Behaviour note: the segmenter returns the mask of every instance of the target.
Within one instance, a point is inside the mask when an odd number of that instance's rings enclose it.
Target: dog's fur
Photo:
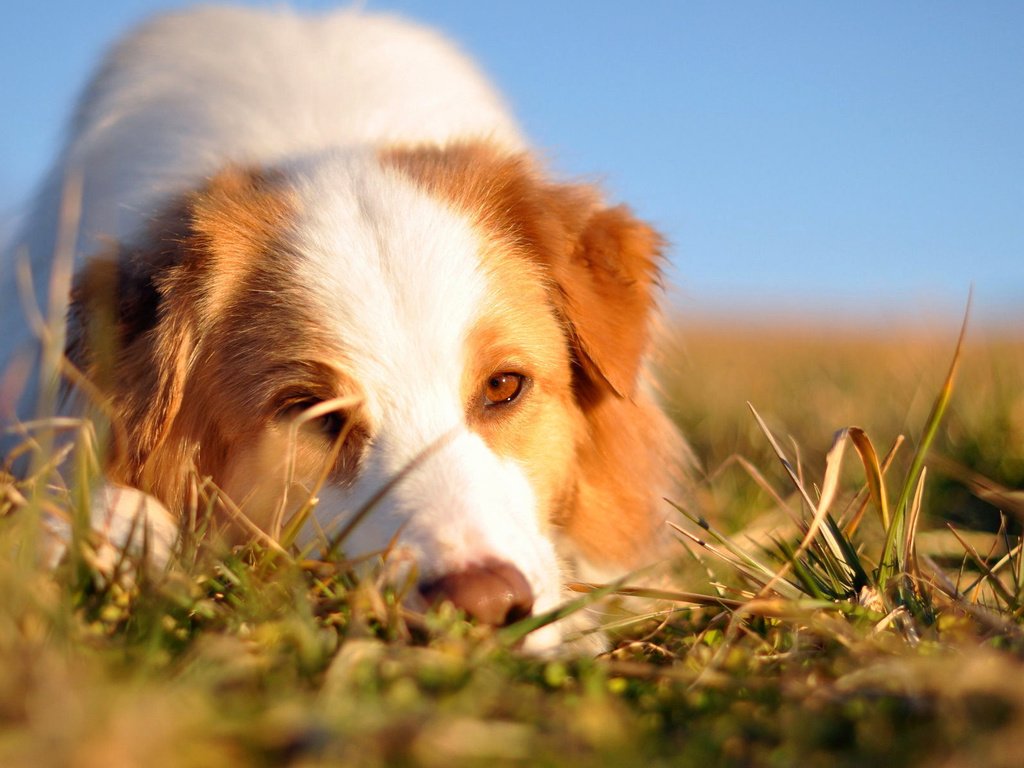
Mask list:
[[[372,500],[373,508],[343,543],[350,554],[391,549],[391,561],[413,564],[423,585],[493,562],[525,576],[536,613],[558,605],[568,578],[608,578],[642,565],[655,555],[682,443],[652,398],[645,367],[663,241],[624,207],[606,207],[595,188],[547,180],[499,98],[468,61],[434,33],[397,19],[344,11],[318,17],[211,7],[167,16],[141,27],[113,49],[79,104],[66,146],[27,219],[22,236],[39,285],[44,285],[67,189],[80,189],[82,204],[73,246],[77,268],[68,325],[68,355],[110,401],[115,437],[105,472],[111,486],[142,490],[180,516],[194,477],[210,477],[254,525],[274,536],[316,489],[318,503],[303,540],[327,539]],[[10,362],[32,345],[9,270],[3,283],[4,360]],[[559,642],[557,627],[530,639],[538,649]]]

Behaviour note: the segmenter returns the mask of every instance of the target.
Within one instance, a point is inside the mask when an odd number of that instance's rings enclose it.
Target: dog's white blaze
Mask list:
[[[467,361],[466,337],[492,294],[480,262],[480,240],[467,219],[423,193],[394,169],[382,168],[371,153],[348,152],[320,155],[288,170],[296,191],[299,214],[287,240],[298,255],[319,314],[336,334],[344,365],[363,389],[371,439],[357,479],[350,488],[328,487],[321,492],[316,521],[325,532],[334,531],[396,475],[406,472],[344,544],[349,554],[385,549],[398,533],[398,547],[417,567],[423,580],[495,557],[513,564],[523,572],[534,590],[536,612],[553,608],[559,599],[558,568],[553,546],[539,528],[535,496],[521,466],[497,456],[480,437],[467,429],[461,382]],[[547,645],[558,638],[539,636],[531,642]]]

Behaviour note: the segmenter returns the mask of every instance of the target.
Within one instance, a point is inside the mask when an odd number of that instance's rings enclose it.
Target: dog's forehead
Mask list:
[[[297,257],[298,276],[326,333],[332,338],[367,395],[372,417],[386,421],[389,412],[406,412],[414,404],[400,402],[414,386],[419,400],[426,391],[437,406],[458,406],[458,391],[468,332],[484,310],[488,294],[488,280],[481,259],[481,237],[469,220],[441,201],[431,197],[397,170],[382,166],[373,152],[330,155],[287,170],[296,205],[294,224],[285,235],[289,248]]]

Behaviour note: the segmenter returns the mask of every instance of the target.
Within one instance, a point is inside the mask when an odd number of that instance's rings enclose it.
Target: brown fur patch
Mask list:
[[[356,391],[341,373],[325,338],[318,338],[316,318],[307,316],[301,288],[295,285],[294,259],[283,246],[281,234],[292,218],[292,206],[276,176],[230,169],[217,176],[206,188],[183,199],[163,218],[142,247],[91,261],[80,274],[73,294],[70,356],[109,394],[119,439],[111,454],[107,474],[112,480],[146,490],[175,510],[181,509],[190,476],[212,477],[238,503],[250,500],[244,511],[263,528],[277,515],[275,498],[287,487],[311,486],[329,452],[305,429],[292,436],[282,412],[288,403],[309,398],[326,400]],[[333,469],[337,475],[352,471],[361,442],[356,428]],[[96,326],[95,317],[112,317],[113,341]]]

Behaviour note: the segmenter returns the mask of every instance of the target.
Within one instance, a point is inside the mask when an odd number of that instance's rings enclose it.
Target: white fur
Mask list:
[[[399,530],[398,551],[415,561],[422,577],[439,575],[493,557],[519,566],[534,590],[536,612],[554,608],[561,596],[555,548],[540,529],[532,490],[521,467],[495,455],[481,439],[467,430],[460,389],[466,332],[481,313],[490,287],[479,266],[477,238],[467,221],[376,162],[371,146],[484,137],[510,149],[524,148],[520,133],[498,98],[468,60],[431,32],[396,19],[343,11],[313,19],[288,12],[214,8],[167,16],[141,28],[114,49],[87,91],[73,122],[69,142],[43,187],[16,243],[25,247],[39,285],[45,285],[67,180],[80,179],[83,204],[71,254],[77,264],[110,238],[130,241],[170,197],[194,187],[227,163],[283,166],[298,196],[301,216],[288,236],[306,271],[303,281],[329,327],[345,345],[351,366],[366,393],[373,437],[354,488],[323,488],[316,522],[332,532],[381,487],[425,450],[429,455],[391,490],[345,546],[350,550],[384,548]],[[31,335],[19,312],[9,248],[0,271],[0,371],[18,351],[31,348]],[[135,504],[122,493],[103,496],[97,507],[116,516]],[[557,628],[530,636],[529,647],[547,648],[559,640]],[[159,540],[169,538],[161,523]]]
[[[90,499],[91,526],[96,538],[95,559],[94,564],[100,573],[108,577],[113,576],[118,563],[124,559],[127,570],[125,576],[132,577],[130,566],[141,557],[147,557],[145,565],[156,572],[162,571],[168,564],[178,539],[179,530],[178,525],[171,513],[155,498],[138,490],[104,482],[93,493]],[[69,522],[50,517],[46,522],[50,537],[46,543],[45,560],[54,568],[64,556],[71,533]]]

